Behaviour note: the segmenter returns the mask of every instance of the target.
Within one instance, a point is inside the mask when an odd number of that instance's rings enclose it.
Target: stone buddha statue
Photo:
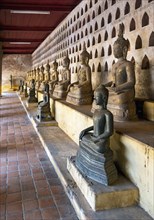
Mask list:
[[[81,65],[77,74],[77,76],[78,80],[70,85],[69,88],[69,90],[66,101],[75,105],[80,105],[91,104],[92,102],[92,95],[93,97],[91,78],[91,70],[89,65],[89,61],[90,55],[86,50],[85,44],[84,43],[84,48],[82,53],[80,55],[80,59]]]
[[[110,148],[110,137],[113,133],[113,116],[111,112],[107,110],[108,90],[102,84],[94,91],[94,97],[96,104],[100,108],[96,109],[93,115],[93,126],[87,128],[81,131],[79,138],[79,145],[80,147],[77,154],[76,159],[76,165],[82,174],[96,181],[105,185],[109,185],[113,183],[113,182],[117,180],[117,171],[115,166],[113,162],[113,154]]]
[[[114,56],[118,59],[116,63],[113,65],[112,70],[112,81],[106,84],[107,87],[109,91],[109,95],[108,108],[112,112],[113,112],[115,120],[120,121],[131,120],[136,119],[136,109],[134,100],[135,96],[135,76],[134,65],[129,61],[126,58],[128,50],[128,45],[129,47],[128,40],[123,39],[123,28],[121,24],[119,27],[119,31],[118,38],[115,42],[113,46],[113,50]]]
[[[31,84],[31,86],[29,90],[29,96],[27,101],[29,102],[27,103],[37,103],[38,101],[38,100],[35,96],[35,81],[36,80],[32,79]]]
[[[58,98],[62,98],[62,99],[66,98],[67,93],[69,84],[70,84],[70,70],[69,68],[70,60],[68,56],[68,53],[65,58],[63,60],[63,69],[61,74],[61,78],[55,85],[54,91],[53,92],[53,96]]]
[[[44,79],[45,83],[48,83],[50,80],[50,67],[49,62],[48,60],[45,70]]]
[[[59,64],[55,61],[57,60],[55,60],[52,65],[52,69],[50,75],[49,88],[50,94],[52,94],[56,83],[58,82],[58,78],[59,72],[57,71],[58,65]]]
[[[45,88],[44,74],[44,68],[43,63],[40,69],[40,76],[39,80],[40,84],[39,91],[42,91],[43,92]]]
[[[44,121],[48,121],[52,120],[52,118],[50,108],[50,101],[49,90],[49,86],[46,82],[45,87],[45,88],[43,96],[43,101],[40,101],[38,104],[37,117],[36,115],[37,120],[41,121],[39,122]]]
[[[36,80],[35,89],[38,90],[40,85],[40,80],[39,82],[40,78],[39,80],[40,76],[40,70],[39,66],[36,70]]]

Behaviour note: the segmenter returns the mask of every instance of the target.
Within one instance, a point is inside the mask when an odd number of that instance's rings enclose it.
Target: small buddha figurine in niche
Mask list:
[[[52,94],[56,83],[58,82],[58,78],[59,72],[57,71],[58,65],[59,64],[55,61],[57,60],[55,60],[52,65],[52,70],[50,74],[49,88],[50,94]]]
[[[81,65],[77,74],[77,76],[78,80],[70,85],[69,88],[69,90],[66,101],[72,104],[77,105],[82,105],[91,104],[92,102],[92,95],[93,97],[91,78],[91,70],[89,65],[89,61],[90,55],[86,50],[85,43],[84,45],[83,51],[80,55],[80,59]]]
[[[49,86],[46,82],[45,87],[45,88],[43,96],[43,101],[41,101],[38,103],[38,107],[36,119],[40,121],[40,122],[43,121],[49,121],[53,119],[52,114],[51,116],[50,105],[50,99],[49,90]]]
[[[116,181],[118,177],[116,168],[113,162],[113,154],[110,148],[110,137],[113,133],[113,116],[111,112],[107,110],[108,94],[108,90],[101,84],[94,92],[94,98],[97,106],[98,104],[100,109],[96,109],[93,115],[93,126],[87,128],[81,131],[79,138],[79,143],[80,147],[77,154],[76,159],[76,165],[80,172],[86,176],[97,182],[101,183],[105,185],[109,185]]]
[[[45,71],[44,78],[45,83],[48,83],[50,80],[50,69],[49,60],[48,60]]]
[[[44,68],[43,63],[40,69],[40,81],[39,79],[40,84],[39,91],[42,91],[43,92],[45,88],[44,74]]]
[[[59,98],[65,99],[67,94],[69,83],[70,85],[70,70],[69,68],[70,60],[68,56],[68,53],[65,58],[63,60],[63,69],[61,75],[61,80],[58,81],[55,85],[54,91],[53,92],[53,96]]]
[[[30,87],[29,92],[28,103],[37,103],[38,101],[38,100],[35,96],[35,81],[36,80],[32,79],[31,84],[31,89]]]
[[[36,71],[36,82],[35,89],[38,90],[40,86],[40,68],[38,67]]]

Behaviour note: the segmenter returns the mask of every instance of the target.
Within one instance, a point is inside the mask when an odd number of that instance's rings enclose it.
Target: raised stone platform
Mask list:
[[[121,175],[119,176],[117,181],[111,186],[106,186],[89,179],[85,176],[82,175],[77,168],[75,164],[75,157],[71,157],[67,159],[67,168],[74,180],[77,185],[83,194],[89,204],[94,211],[101,210],[116,208],[126,207],[134,205],[138,202],[139,197],[139,193],[137,187],[135,186],[129,181],[124,177]]]
[[[143,113],[145,118],[151,121],[154,121],[154,101],[145,101],[143,105]]]
[[[31,120],[32,124],[36,127],[45,127],[54,126],[58,126],[58,123],[54,120],[49,121],[41,122],[36,119],[36,117],[32,117]]]

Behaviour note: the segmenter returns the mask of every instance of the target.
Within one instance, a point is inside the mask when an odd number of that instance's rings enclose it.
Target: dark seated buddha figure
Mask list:
[[[49,86],[46,82],[44,91],[43,96],[43,101],[41,101],[38,103],[38,107],[37,112],[36,119],[41,122],[42,121],[49,121],[53,119],[51,114],[50,107],[50,101],[49,90]]]
[[[105,185],[109,185],[113,183],[113,182],[117,180],[117,171],[115,166],[113,162],[113,154],[110,148],[110,137],[113,133],[113,116],[111,112],[107,110],[108,91],[102,84],[94,91],[94,98],[96,103],[99,107],[99,109],[96,109],[93,115],[93,126],[89,127],[85,129],[80,133],[79,140],[79,145],[80,147],[76,157],[76,165],[80,172],[84,175],[97,182],[101,183]]]
[[[115,42],[113,46],[113,52],[116,59],[117,57],[117,62],[113,65],[112,70],[112,81],[107,83],[105,86],[107,87],[109,91],[109,95],[108,108],[113,114],[115,120],[119,121],[132,120],[136,119],[136,109],[134,100],[135,96],[135,73],[133,63],[127,60],[126,59],[128,48],[128,41],[123,38],[123,31],[122,26],[120,26],[119,31],[118,39]]]
[[[70,85],[70,70],[69,68],[70,60],[68,56],[68,53],[65,58],[63,60],[63,69],[61,74],[59,75],[61,75],[61,79],[59,79],[59,81],[54,84],[53,96],[57,98],[65,99],[67,94],[69,83]]]
[[[36,80],[32,79],[29,91],[29,96],[27,101],[29,102],[27,103],[37,103],[38,101],[38,100],[35,96],[35,81]]]
[[[92,93],[91,74],[91,70],[89,65],[89,61],[90,55],[86,50],[85,44],[84,43],[84,48],[82,54],[81,52],[80,57],[81,65],[77,74],[77,76],[78,80],[70,85],[68,90],[69,90],[66,101],[72,104],[77,105],[83,105],[90,104],[92,103],[92,99],[93,93]]]

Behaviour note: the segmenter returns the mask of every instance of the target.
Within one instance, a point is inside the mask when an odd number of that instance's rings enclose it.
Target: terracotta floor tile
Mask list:
[[[26,212],[25,215],[25,220],[42,220],[42,218],[40,210],[31,210],[33,211]]]
[[[54,208],[50,208],[44,209],[41,211],[43,219],[46,220],[59,220],[60,218],[57,208],[53,207]]]
[[[25,212],[37,209],[39,208],[38,200],[27,200],[29,201],[24,201],[23,203]]]
[[[6,205],[4,204],[0,204],[0,217],[3,216],[5,215],[6,211]],[[2,218],[0,218],[0,219],[1,219]]]
[[[19,193],[15,193],[7,194],[6,202],[8,203],[13,202],[17,202],[22,200],[21,192]]]
[[[48,197],[50,198],[43,198],[38,200],[39,204],[39,206],[41,209],[51,207],[51,206],[55,206],[54,199],[53,201],[52,197]]]
[[[23,191],[22,194],[22,199],[23,201],[28,200],[35,200],[36,198],[36,193],[33,189],[32,191]]]
[[[10,214],[22,214],[22,203],[20,202],[13,203],[15,202],[11,203],[7,203],[6,208],[7,208],[7,212],[8,216]]]
[[[47,188],[49,186],[46,180],[39,180],[35,181],[35,184],[37,189],[40,188]]]
[[[7,220],[23,220],[23,216],[22,213],[18,213],[20,214],[7,214],[6,219]]]
[[[51,189],[50,191],[49,187],[45,188],[38,188],[37,190],[37,194],[38,198],[46,197],[50,197],[51,195]]]
[[[4,204],[6,201],[6,194],[4,193],[5,194],[0,194],[0,204]]]

